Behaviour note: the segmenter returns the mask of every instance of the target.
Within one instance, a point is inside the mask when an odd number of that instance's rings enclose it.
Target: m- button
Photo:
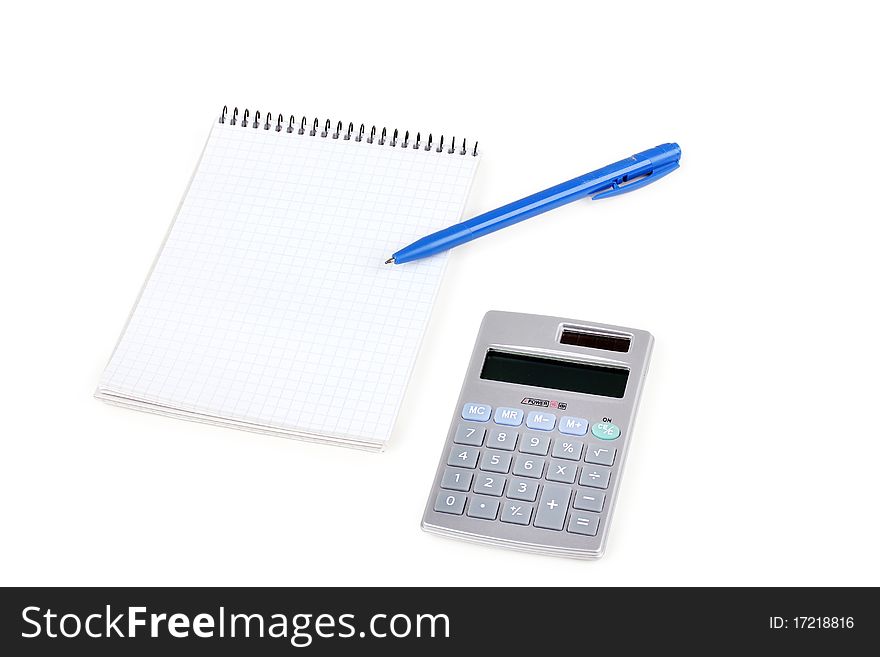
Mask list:
[[[526,422],[527,427],[531,429],[547,431],[551,431],[555,427],[556,416],[552,413],[533,411],[528,414]]]

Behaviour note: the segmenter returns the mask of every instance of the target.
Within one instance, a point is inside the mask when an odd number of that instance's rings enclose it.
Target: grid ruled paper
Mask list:
[[[320,438],[382,443],[390,436],[445,267],[445,254],[398,267],[382,263],[392,252],[422,236],[460,220],[479,158],[217,123],[214,127],[183,203],[99,385],[97,396],[174,414]]]

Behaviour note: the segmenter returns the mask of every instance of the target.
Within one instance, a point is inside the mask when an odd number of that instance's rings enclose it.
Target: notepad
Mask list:
[[[137,409],[260,432],[379,450],[391,435],[446,266],[445,253],[399,267],[382,262],[402,245],[460,220],[479,159],[474,150],[420,134],[383,136],[377,130],[321,129],[314,123],[279,120],[233,120],[225,111],[213,127],[184,198],[97,388],[96,396],[104,401]]]

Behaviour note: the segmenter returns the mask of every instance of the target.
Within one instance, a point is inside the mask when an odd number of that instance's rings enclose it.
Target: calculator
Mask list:
[[[589,559],[603,556],[654,338],[645,331],[578,320],[490,310],[483,319],[425,509],[421,528],[436,534],[530,552]]]

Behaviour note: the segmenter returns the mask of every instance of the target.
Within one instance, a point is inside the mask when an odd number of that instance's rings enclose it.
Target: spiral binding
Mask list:
[[[478,142],[475,141],[472,150],[468,149],[467,140],[463,138],[459,149],[456,149],[456,137],[452,137],[448,149],[444,151],[445,137],[441,134],[436,146],[431,132],[424,141],[419,131],[412,137],[410,131],[406,130],[401,138],[399,129],[394,129],[389,140],[387,128],[383,127],[377,140],[377,126],[372,126],[368,137],[363,122],[355,132],[354,124],[350,122],[345,130],[342,121],[337,121],[335,129],[327,118],[322,127],[318,118],[314,118],[310,126],[306,116],[302,116],[297,128],[295,117],[291,114],[285,124],[284,116],[280,112],[274,122],[271,113],[266,113],[265,120],[261,121],[261,111],[255,111],[252,121],[249,109],[245,108],[239,119],[239,108],[234,106],[228,125],[291,133],[335,139],[350,140],[400,148],[411,148],[415,150],[435,151],[441,153],[478,156]],[[222,125],[227,123],[228,106],[224,106],[219,121]]]

